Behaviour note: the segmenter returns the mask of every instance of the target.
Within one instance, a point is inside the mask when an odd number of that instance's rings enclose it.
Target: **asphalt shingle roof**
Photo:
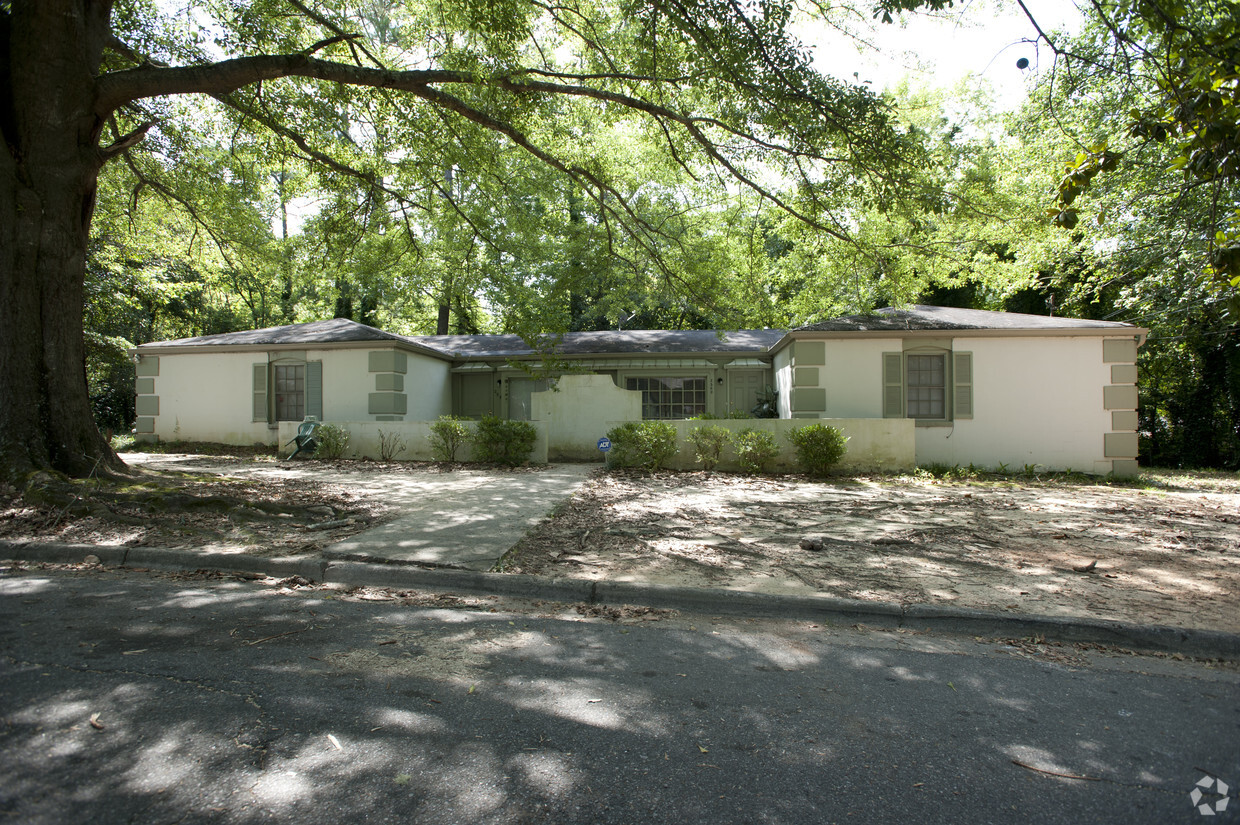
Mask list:
[[[160,347],[224,346],[310,344],[376,341],[403,341],[404,337],[390,333],[347,319],[332,319],[328,320],[243,331],[153,342]]]
[[[546,342],[549,350],[561,356],[618,354],[645,354],[763,352],[780,340],[785,333],[781,330],[751,330],[729,331],[722,334],[710,330],[633,330],[627,331],[566,332],[560,341],[550,335]],[[456,358],[487,357],[520,357],[536,355],[538,351],[516,335],[454,335],[450,336],[417,336],[406,339]]]
[[[1003,312],[920,305],[915,305],[904,309],[884,308],[868,314],[844,316],[800,327],[797,331],[868,331],[993,329],[1002,330],[1103,329],[1107,328],[1132,329],[1131,325],[1119,322],[1099,321]]]
[[[728,331],[721,334],[710,330],[646,330],[571,332],[560,336],[547,336],[545,349],[533,347],[517,335],[402,336],[346,319],[333,319],[313,322],[155,342],[140,346],[138,350],[219,346],[256,347],[277,345],[304,346],[359,342],[397,343],[452,359],[533,357],[546,350],[562,356],[660,354],[765,353],[785,337],[786,331],[773,329]],[[796,332],[850,332],[928,330],[1007,330],[1136,329],[1125,323],[917,305],[902,309],[884,308],[869,314],[844,316],[797,328]]]

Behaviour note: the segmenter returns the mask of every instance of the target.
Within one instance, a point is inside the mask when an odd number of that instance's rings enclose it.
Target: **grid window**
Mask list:
[[[706,410],[706,379],[702,377],[631,377],[626,379],[626,389],[640,391],[642,395],[642,419],[684,419],[704,414]]]
[[[907,417],[918,419],[946,419],[946,408],[945,355],[908,355],[906,367],[907,395]]]
[[[305,365],[278,365],[274,367],[275,405],[276,421],[301,421],[304,417],[305,385]]]

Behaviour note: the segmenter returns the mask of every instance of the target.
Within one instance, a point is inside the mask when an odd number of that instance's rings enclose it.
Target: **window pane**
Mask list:
[[[946,419],[946,408],[945,355],[909,355],[906,361],[907,416],[911,418],[928,419]]]
[[[706,411],[706,377],[631,377],[626,379],[626,389],[642,391],[643,419],[681,419],[700,415]]]
[[[274,381],[276,394],[275,403],[276,419],[282,421],[300,421],[304,419],[304,400],[305,370],[304,365],[277,365],[274,369]]]

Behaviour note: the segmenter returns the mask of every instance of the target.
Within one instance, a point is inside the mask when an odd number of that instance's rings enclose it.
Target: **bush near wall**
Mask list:
[[[749,474],[756,474],[761,472],[780,455],[780,449],[772,433],[768,431],[746,428],[732,436],[732,442],[738,463],[743,471]]]
[[[495,416],[485,416],[478,423],[473,436],[475,460],[483,462],[496,463],[508,466],[515,466],[525,463],[529,458],[534,448],[537,437],[537,429],[527,421],[501,419]]]
[[[720,461],[723,451],[730,439],[730,430],[718,425],[708,425],[702,427],[698,427],[689,432],[687,440],[694,447],[695,459],[702,464],[704,469],[709,471],[714,469]]]
[[[805,471],[812,476],[825,476],[831,468],[845,455],[847,440],[840,429],[822,424],[812,424],[789,431],[785,437],[794,446],[798,462]]]
[[[324,424],[317,427],[314,434],[317,445],[314,455],[318,458],[333,460],[342,458],[349,446],[350,434],[348,430],[342,426],[333,424]]]
[[[444,415],[430,425],[430,443],[432,451],[436,460],[447,462],[455,462],[460,449],[469,443],[472,437],[469,426],[465,423],[466,419],[451,415]]]
[[[606,435],[613,444],[608,463],[621,467],[633,467],[656,470],[666,465],[678,452],[676,427],[664,421],[647,420],[638,422],[628,422],[610,430]]]

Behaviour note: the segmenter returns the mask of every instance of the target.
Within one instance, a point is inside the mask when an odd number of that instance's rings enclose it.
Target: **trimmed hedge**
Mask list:
[[[737,462],[743,471],[750,474],[761,473],[781,452],[773,434],[769,431],[746,428],[734,434],[731,440],[737,456]]]
[[[479,421],[474,434],[474,460],[512,466],[517,466],[526,462],[533,450],[537,437],[537,430],[530,422],[501,419],[495,416],[485,416]]]
[[[610,459],[615,466],[644,468],[650,470],[658,470],[675,456],[678,450],[676,429],[672,424],[662,421],[648,420],[637,422],[628,422],[611,429],[606,435],[612,443]]]
[[[833,465],[845,455],[848,438],[843,435],[840,429],[822,424],[811,424],[788,432],[786,437],[794,446],[798,462],[810,476],[825,476]]]

